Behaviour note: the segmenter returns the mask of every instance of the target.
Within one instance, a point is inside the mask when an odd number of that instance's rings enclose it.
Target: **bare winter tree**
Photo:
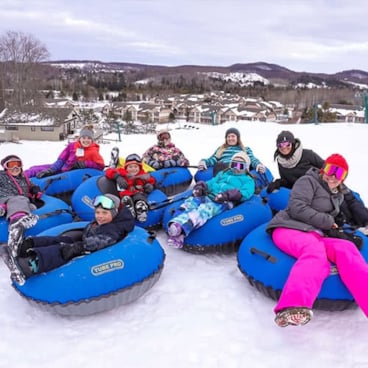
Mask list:
[[[39,88],[41,79],[39,75],[41,67],[41,62],[48,59],[49,53],[46,47],[37,39],[31,35],[13,31],[9,31],[0,37],[0,43],[1,81],[0,85],[4,101],[8,101],[16,107],[21,107],[25,104],[35,104],[38,99]]]

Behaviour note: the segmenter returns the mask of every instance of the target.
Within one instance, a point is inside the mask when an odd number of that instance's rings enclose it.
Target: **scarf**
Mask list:
[[[283,167],[286,168],[294,168],[299,162],[302,156],[303,151],[303,147],[301,143],[300,143],[290,155],[284,156],[279,153],[276,157],[277,162]]]

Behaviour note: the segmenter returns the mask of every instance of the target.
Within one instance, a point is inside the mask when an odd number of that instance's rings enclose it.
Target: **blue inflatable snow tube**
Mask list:
[[[99,176],[95,176],[88,179],[79,186],[74,192],[72,198],[72,207],[77,216],[82,220],[91,221],[94,217],[93,199],[98,195],[102,194],[109,193],[119,196],[117,191],[115,182],[101,175]],[[161,226],[164,209],[163,207],[148,211],[147,220],[143,222],[136,221],[136,225],[146,228],[152,228]],[[167,196],[161,190],[155,190],[148,195],[148,203],[159,203],[167,201]]]
[[[249,233],[242,242],[238,251],[238,267],[252,285],[264,294],[274,300],[278,300],[285,283],[292,267],[295,262],[294,258],[288,255],[275,246],[270,235],[266,231],[267,224],[263,224],[258,227]],[[331,263],[331,271],[330,275],[325,281],[318,297],[313,307],[319,309],[332,311],[345,310],[356,306],[352,296],[348,290],[342,282],[335,265]],[[356,233],[363,238],[364,242],[362,253],[365,259],[368,260],[368,246],[367,237],[359,231]]]
[[[87,168],[81,169],[73,170],[43,178],[32,177],[31,182],[41,187],[41,191],[45,191],[45,194],[50,195],[57,196],[63,199],[70,199],[71,193],[84,181],[89,178],[97,175],[101,175],[102,171],[95,169]]]
[[[52,227],[63,224],[73,222],[73,217],[69,205],[60,199],[50,196],[44,194],[39,201],[43,204],[37,209],[31,212],[38,215],[39,219],[35,226],[31,228],[26,230],[25,236],[35,235]],[[8,222],[3,216],[0,220],[0,242],[7,242],[8,238]]]
[[[286,187],[281,187],[277,190],[272,191],[274,192],[268,193],[267,194],[266,188],[263,189],[260,194],[263,199],[267,202],[273,211],[273,212],[277,212],[286,208],[288,204],[291,189],[285,188]],[[357,199],[364,203],[359,193],[353,191],[353,193]]]
[[[272,191],[274,192],[268,193],[267,194],[266,188],[263,189],[260,194],[262,198],[264,198],[274,212],[277,212],[286,208],[288,204],[290,193],[290,189],[283,187],[281,187],[277,190]]]
[[[193,253],[199,254],[210,253],[230,253],[236,251],[243,238],[252,230],[261,224],[269,221],[272,217],[272,212],[268,204],[263,202],[260,196],[254,195],[253,197],[230,210],[227,210],[211,219],[201,227],[193,231],[185,238],[184,243],[183,250]],[[182,204],[187,196],[192,195],[190,190],[180,195],[184,199],[177,201],[173,199],[174,202],[165,209],[163,220],[163,225],[166,231],[169,223],[178,207]]]
[[[28,301],[41,308],[64,316],[85,316],[109,310],[118,306],[132,302],[144,294],[158,281],[164,265],[165,254],[160,244],[153,235],[141,228],[136,228],[122,240],[114,245],[82,257],[75,258],[68,263],[54,270],[29,278],[24,285],[12,284],[18,293]],[[66,235],[73,236],[79,232],[79,236],[88,222],[76,222],[51,228],[39,235]]]
[[[160,169],[149,173],[156,179],[158,187],[168,196],[172,196],[182,192],[186,190],[190,185],[192,181],[193,177],[188,168],[186,167],[172,167],[168,168]]]

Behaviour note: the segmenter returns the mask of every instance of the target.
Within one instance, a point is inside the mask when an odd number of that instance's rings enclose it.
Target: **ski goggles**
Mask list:
[[[141,157],[137,154],[131,154],[126,157],[126,161],[134,161],[141,162]]]
[[[93,206],[96,207],[100,206],[104,209],[107,210],[111,210],[115,208],[116,208],[115,203],[113,200],[103,195],[100,195],[96,197],[93,202]]]
[[[246,162],[234,161],[232,161],[230,165],[231,168],[234,169],[241,171],[242,171],[246,170],[248,166]]]
[[[348,171],[338,166],[331,164],[325,164],[325,165],[322,169],[323,173],[328,176],[335,176],[336,179],[342,181],[347,177]]]
[[[290,148],[292,145],[292,143],[290,142],[285,141],[285,142],[278,143],[277,146],[277,147],[281,149],[284,148]]]
[[[15,168],[22,168],[22,162],[20,160],[16,160],[12,159],[4,163],[4,167],[5,169],[9,169],[11,170]]]

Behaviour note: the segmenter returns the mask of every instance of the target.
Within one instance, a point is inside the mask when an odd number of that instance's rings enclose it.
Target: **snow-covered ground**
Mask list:
[[[158,238],[167,255],[164,269],[158,283],[137,301],[105,313],[83,318],[65,318],[45,312],[27,303],[11,287],[7,268],[0,263],[0,367],[48,368],[118,366],[129,368],[170,367],[232,368],[245,367],[260,368],[323,367],[346,368],[368,368],[368,357],[366,343],[368,336],[368,321],[359,309],[340,312],[315,311],[313,320],[305,326],[281,329],[274,324],[273,308],[275,303],[251,286],[238,269],[235,255],[194,255],[166,246],[166,234],[159,230]],[[336,153],[344,154],[351,168],[346,183],[360,194],[364,201],[368,204],[368,190],[365,170],[366,168],[368,124],[280,125],[268,123],[250,122],[210,126],[194,125],[200,129],[175,129],[171,132],[174,142],[186,155],[195,166],[202,157],[208,157],[224,140],[225,130],[232,126],[239,128],[244,143],[252,148],[255,155],[278,177],[276,165],[273,160],[276,137],[281,130],[291,130],[302,142],[305,148],[311,148],[323,157]],[[0,158],[12,153],[22,156],[26,168],[31,165],[52,162],[65,146],[65,142],[23,142],[19,144],[0,144]],[[111,148],[118,144],[122,156],[135,152],[141,154],[156,141],[154,135],[130,135],[122,137],[122,141],[101,145],[101,151],[108,164]]]

